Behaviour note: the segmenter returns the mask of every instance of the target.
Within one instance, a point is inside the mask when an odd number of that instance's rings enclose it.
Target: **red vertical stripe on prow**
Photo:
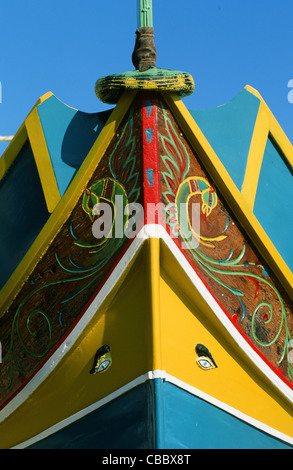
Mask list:
[[[141,94],[142,114],[142,123],[143,173],[144,195],[144,220],[145,224],[159,223],[158,212],[154,210],[155,205],[160,204],[159,169],[158,133],[157,130],[157,93],[145,92]]]

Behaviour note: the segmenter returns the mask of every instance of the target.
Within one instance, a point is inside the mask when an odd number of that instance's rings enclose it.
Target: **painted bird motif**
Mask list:
[[[189,216],[189,203],[192,196],[200,196],[201,212],[207,218],[212,213],[213,209],[217,206],[218,200],[215,190],[209,183],[206,178],[199,176],[194,176],[188,177],[190,166],[190,161],[188,153],[185,147],[181,141],[174,127],[166,113],[165,114],[165,126],[167,131],[167,135],[161,135],[161,140],[165,153],[161,157],[163,163],[165,168],[161,173],[167,189],[164,191],[163,195],[166,205],[165,209],[167,216],[167,221],[174,235],[179,235],[189,244],[190,248],[197,248],[199,243],[208,247],[214,248],[214,243],[224,240],[226,236],[222,234],[215,237],[205,237],[195,230]]]

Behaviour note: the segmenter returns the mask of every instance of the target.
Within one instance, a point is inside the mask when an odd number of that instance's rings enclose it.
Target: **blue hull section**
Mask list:
[[[101,407],[48,437],[30,446],[31,449],[292,449],[291,446],[263,432],[203,400],[172,384],[158,379],[146,381]]]
[[[32,445],[27,448],[34,449],[146,449],[150,449],[155,448],[155,441],[154,437],[155,433],[153,412],[154,408],[153,399],[153,385],[152,380],[138,386],[73,423],[52,435]]]
[[[161,434],[163,437],[162,448],[175,449],[278,449],[292,448],[291,446],[263,432],[203,400],[165,381],[164,385],[163,408],[162,408],[164,428]]]

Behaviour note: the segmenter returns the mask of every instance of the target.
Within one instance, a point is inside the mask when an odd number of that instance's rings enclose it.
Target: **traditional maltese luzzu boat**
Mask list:
[[[292,402],[293,398],[293,285],[292,212],[287,209],[293,196],[292,176],[293,148],[259,93],[248,85],[232,100],[219,108],[197,111],[187,110],[182,99],[194,90],[193,78],[186,72],[165,70],[156,66],[151,1],[139,0],[140,26],[137,32],[133,60],[135,70],[101,78],[95,83],[98,99],[110,105],[109,111],[88,114],[67,106],[50,93],[43,96],[34,106],[0,160],[0,215],[1,219],[0,322],[1,357],[0,372],[0,448],[132,448],[162,449],[227,448],[293,448]]]

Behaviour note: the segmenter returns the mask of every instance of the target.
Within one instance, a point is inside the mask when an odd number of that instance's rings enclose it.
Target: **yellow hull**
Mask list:
[[[248,347],[244,350],[238,343],[238,336],[229,334],[223,322],[211,308],[212,300],[203,283],[190,275],[187,264],[178,262],[182,256],[165,233],[160,230],[155,238],[145,227],[145,236],[140,240],[135,240],[113,272],[104,287],[88,308],[83,320],[35,377],[29,386],[30,390],[23,389],[20,395],[28,395],[21,405],[19,396],[10,403],[16,408],[1,424],[1,449],[17,446],[45,431],[111,394],[144,374],[153,371],[173,380],[212,404],[272,435],[292,444],[293,440],[292,423],[292,409],[289,399],[265,375],[258,367],[266,365],[255,363],[252,350]],[[103,344],[110,344],[113,363],[104,373],[94,375],[89,374],[96,350]],[[204,344],[212,354],[218,367],[204,371],[198,366],[195,346],[199,343]],[[195,281],[200,289],[194,289]]]

